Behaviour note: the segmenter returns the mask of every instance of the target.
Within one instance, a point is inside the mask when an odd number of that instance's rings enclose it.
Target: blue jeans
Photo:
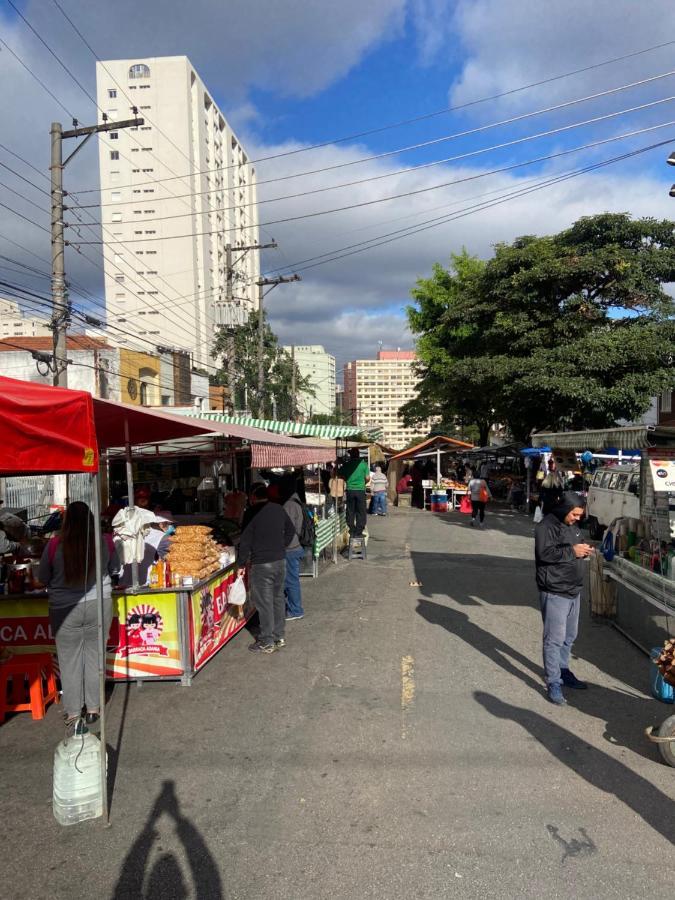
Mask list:
[[[304,615],[302,604],[300,581],[300,567],[305,555],[305,548],[299,547],[294,549],[286,551],[286,569],[285,584],[286,606],[286,615],[291,616]]]
[[[386,491],[378,492],[372,494],[371,514],[379,514],[386,515],[387,511],[387,500]]]
[[[543,657],[546,685],[561,684],[561,668],[568,669],[572,645],[577,636],[580,607],[580,594],[573,598],[565,597],[545,592],[540,592],[540,603],[543,621]]]

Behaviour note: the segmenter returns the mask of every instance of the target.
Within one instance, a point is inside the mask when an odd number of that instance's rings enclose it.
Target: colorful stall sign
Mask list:
[[[648,452],[653,488],[655,492],[675,492],[675,451],[671,450],[665,450],[661,448],[650,448]]]
[[[159,677],[174,678],[183,674],[180,647],[178,621],[178,600],[176,592],[121,595],[114,598],[112,636],[117,635],[116,649],[108,652],[107,665],[107,677],[120,680]]]
[[[231,567],[213,578],[189,595],[192,613],[192,642],[193,670],[197,671],[235,634],[242,628],[253,613],[253,608],[249,600],[244,608],[230,606],[227,599],[228,587],[235,580],[236,570]]]
[[[0,646],[11,647],[14,653],[39,653],[50,652],[56,654],[55,644],[49,619],[47,597],[33,599],[19,599],[15,600],[3,598],[0,604]]]

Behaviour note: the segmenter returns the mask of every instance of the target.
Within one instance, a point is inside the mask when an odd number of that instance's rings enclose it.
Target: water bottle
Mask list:
[[[102,815],[100,741],[92,733],[87,733],[71,736],[57,745],[54,756],[53,783],[53,812],[56,819],[61,825],[73,824]]]

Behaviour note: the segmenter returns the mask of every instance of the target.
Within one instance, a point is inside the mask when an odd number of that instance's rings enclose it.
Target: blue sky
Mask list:
[[[675,69],[675,45],[442,116],[337,144],[330,141],[457,104],[465,103],[675,39],[675,7],[664,0],[644,6],[628,0],[572,0],[556,6],[528,0],[347,0],[337,4],[316,0],[193,0],[189,5],[157,0],[123,0],[107,5],[76,0],[58,0],[103,59],[174,54],[188,55],[254,158],[329,141],[326,147],[258,165],[261,180],[345,163],[586,96]],[[306,197],[261,206],[261,221],[305,214],[417,189],[416,196],[269,227],[281,248],[265,254],[264,267],[292,269],[300,261],[476,203],[475,196],[497,198],[542,179],[674,136],[675,125],[568,157],[496,175],[486,172],[590,142],[675,120],[675,100],[561,134],[420,170],[399,171],[675,95],[675,75],[650,84],[422,149],[260,187],[260,200],[360,179],[385,178]],[[303,283],[278,289],[270,297],[271,319],[283,342],[323,343],[339,361],[375,353],[379,339],[387,346],[410,346],[403,310],[415,281],[462,247],[486,257],[494,244],[522,234],[556,232],[581,216],[612,209],[662,217],[674,215],[667,192],[675,172],[664,165],[667,147],[364,252],[303,271]],[[3,144],[45,172],[48,164],[47,123],[64,113],[2,47],[0,77],[13,86],[3,116]],[[89,101],[6,4],[0,4],[3,39],[84,122],[96,114]],[[51,0],[23,0],[19,7],[92,94],[95,86],[94,60]],[[46,235],[6,212],[0,231],[11,232],[22,246],[44,254]],[[95,153],[86,150],[69,174],[71,189],[90,187],[97,181]],[[101,295],[100,275],[73,254],[68,269]],[[43,200],[4,168],[2,181],[40,204]],[[0,187],[0,201],[37,217],[37,210]],[[457,179],[471,179],[443,189],[423,189]],[[0,161],[12,165],[12,157],[0,149]]]

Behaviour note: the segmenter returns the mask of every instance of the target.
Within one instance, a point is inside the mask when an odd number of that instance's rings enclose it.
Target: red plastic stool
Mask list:
[[[46,707],[50,702],[59,702],[51,653],[41,654],[19,654],[0,664],[0,725],[8,712],[31,711],[33,719],[44,719]]]

